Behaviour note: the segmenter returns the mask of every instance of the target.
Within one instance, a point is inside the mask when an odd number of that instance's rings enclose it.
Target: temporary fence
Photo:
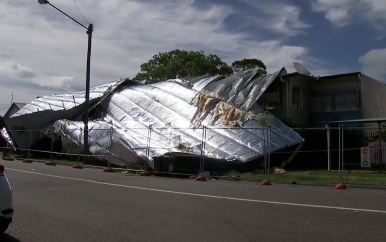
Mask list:
[[[193,128],[191,132],[200,133],[200,143],[189,146],[182,143],[172,149],[163,145],[173,143],[170,137],[163,137],[156,133],[151,125],[146,128],[122,129],[118,132],[114,132],[113,128],[105,129],[89,129],[89,135],[90,153],[84,154],[83,149],[83,129],[76,129],[56,130],[52,129],[40,130],[6,130],[11,140],[18,133],[23,133],[23,137],[28,137],[27,147],[19,147],[11,142],[2,142],[3,158],[12,157],[18,157],[27,161],[40,160],[40,156],[52,164],[64,158],[83,164],[95,159],[101,161],[108,168],[114,167],[138,169],[144,171],[154,171],[160,174],[182,174],[186,175],[203,174],[209,170],[208,160],[213,160],[214,152],[208,146],[208,132],[220,132],[221,129],[208,129],[207,127]],[[293,170],[319,169],[339,171],[339,181],[344,182],[343,171],[360,171],[369,172],[386,170],[386,135],[374,129],[359,127],[348,127],[342,130],[336,127],[324,128],[293,128],[304,140],[303,144],[291,148],[275,149],[282,140],[272,140],[272,132],[282,132],[269,126],[260,129],[261,147],[260,153],[256,152],[256,160],[247,161],[249,171],[260,170],[269,177],[277,167]],[[176,172],[175,168],[176,164],[175,160],[169,163],[167,168],[159,171],[150,165],[153,156],[162,154],[169,156],[179,152],[178,156],[188,158],[194,156],[199,159],[198,166],[188,172]],[[128,134],[138,143],[127,143],[122,137]],[[166,127],[164,129],[177,134],[178,128]],[[241,128],[234,127],[234,132],[238,133]],[[225,159],[222,164],[227,165]]]
[[[147,128],[115,129],[115,133],[112,129],[90,129],[89,143],[91,143],[90,147],[92,147],[91,154],[86,156],[100,157],[108,155],[113,156],[118,153],[115,149],[117,144],[132,153],[130,156],[136,156],[140,158],[149,157],[153,155],[152,150],[159,150],[158,154],[162,154],[162,151],[200,154],[203,158],[210,153],[216,153],[213,147],[206,148],[206,142],[213,138],[213,133],[221,133],[221,130],[234,130],[232,135],[236,136],[234,143],[238,143],[242,142],[236,139],[240,129],[236,128],[227,128],[207,129],[206,127],[198,128],[191,128],[189,132],[183,131],[193,137],[195,135],[198,141],[195,143],[188,143],[181,140],[177,142],[175,138],[180,139],[178,135],[181,129],[168,127],[164,128],[157,127],[157,130],[154,129],[151,125]],[[13,136],[22,141],[22,146],[17,143],[12,150],[22,152],[27,152],[28,157],[31,151],[45,153],[50,152],[79,157],[84,156],[83,151],[83,129],[75,129],[55,130],[51,129],[41,130],[24,130],[8,130],[6,134],[10,136],[8,146],[13,146]],[[258,137],[263,148],[270,147],[267,143],[268,134],[266,130],[270,130],[270,126],[265,129],[259,129],[262,137]],[[266,150],[254,150],[249,143],[242,146],[247,147],[258,155],[264,153]],[[56,150],[53,147],[58,140],[64,148],[60,151]],[[36,149],[36,143],[41,144],[45,138],[45,145],[44,149]],[[124,139],[124,135],[131,137],[130,143]],[[50,149],[47,140],[50,140],[52,148]],[[168,132],[174,135],[161,135]],[[238,153],[234,152],[233,156],[236,157]],[[208,132],[212,137],[207,138]],[[171,148],[171,144],[176,145]],[[252,128],[247,130],[254,130]]]

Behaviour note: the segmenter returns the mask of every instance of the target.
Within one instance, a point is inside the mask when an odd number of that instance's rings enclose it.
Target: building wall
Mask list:
[[[364,119],[374,118],[386,118],[386,88],[385,84],[378,81],[370,77],[365,75],[361,75],[360,78],[362,79],[363,87],[362,96]]]
[[[332,76],[330,77],[324,77],[316,80],[312,86],[312,99],[311,103],[312,105],[309,118],[309,126],[320,127],[326,122],[341,120],[358,119],[363,118],[362,109],[362,103],[361,99],[362,91],[361,92],[362,84],[361,80],[358,75],[359,74],[353,73],[353,74]]]
[[[333,121],[344,120],[348,120],[361,119],[362,117],[362,111],[343,111],[341,112],[335,112],[315,113],[311,113],[309,116],[309,121],[310,127],[322,127],[327,123]]]
[[[277,79],[276,81],[278,82],[277,85],[278,87],[277,91],[279,95],[279,103],[276,107],[269,110],[270,112],[288,125],[291,123],[291,119],[290,112],[291,114],[290,105],[292,97],[289,92],[290,88],[290,83],[289,81]],[[263,107],[265,107],[264,104],[259,104]],[[262,94],[266,96],[266,93]]]
[[[278,95],[278,104],[268,110],[288,125],[292,127],[324,127],[325,123],[333,121],[358,119],[379,118],[386,117],[386,85],[378,81],[360,73],[352,73],[330,76],[326,76],[319,78],[307,76],[296,73],[292,73],[274,81],[276,82],[275,94],[268,94],[272,97]]]
[[[310,91],[312,86],[313,80],[303,76],[296,76],[292,78],[291,77],[289,94],[291,98],[290,99],[290,124],[294,127],[307,127],[308,123],[308,118],[310,111],[310,106],[312,95]]]
[[[311,86],[311,80],[307,76],[299,75],[293,75],[280,79],[280,99],[281,101],[278,107],[271,111],[274,115],[278,117],[288,125],[294,127],[306,127],[308,120],[309,110],[309,106],[311,95],[309,91]]]
[[[23,103],[12,103],[12,104],[5,114],[4,113],[4,118],[8,118],[10,117],[18,111],[27,104]]]
[[[282,121],[288,124],[289,118],[287,114],[287,104],[288,96],[287,94],[288,82],[277,79],[278,84],[279,104],[273,109],[269,110],[271,113],[277,117]]]
[[[11,106],[7,111],[4,116],[4,118],[8,118],[18,111],[21,110],[14,104],[11,105]]]

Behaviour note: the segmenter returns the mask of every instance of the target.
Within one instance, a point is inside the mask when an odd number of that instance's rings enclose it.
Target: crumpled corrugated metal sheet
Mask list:
[[[108,131],[112,133],[112,144],[127,148],[121,150],[122,154],[114,152],[114,157],[121,157],[128,162],[131,152],[147,160],[152,168],[154,158],[174,154],[192,154],[197,156],[201,155],[203,135],[205,136],[205,156],[226,161],[243,163],[264,156],[264,144],[267,138],[267,130],[262,129],[259,123],[247,116],[248,113],[262,113],[262,108],[255,104],[245,111],[245,115],[239,119],[239,127],[235,127],[222,123],[221,119],[213,120],[215,105],[208,111],[199,123],[193,122],[200,114],[194,101],[199,93],[198,91],[209,93],[207,89],[215,81],[219,86],[222,79],[227,83],[223,85],[231,86],[230,78],[218,77],[204,77],[192,85],[183,80],[176,79],[149,85],[140,85],[127,87],[118,92],[112,94],[106,105],[105,115],[102,120],[113,128]],[[265,151],[273,151],[302,142],[303,140],[297,133],[287,127],[278,119],[267,113],[266,117],[272,128],[271,141]],[[259,79],[252,79],[252,74],[256,78],[256,73],[246,72],[249,78],[233,78],[233,84],[240,87],[241,82],[246,80],[250,83],[254,81],[259,86],[268,85],[278,74],[269,75]],[[256,93],[254,88],[249,84],[249,93],[244,91],[245,96],[253,101],[257,98],[250,93],[261,96],[262,92]],[[100,141],[96,143],[90,139],[90,149],[98,149],[102,147],[108,147],[109,142],[104,143]],[[102,125],[89,124],[93,127],[92,131],[96,137],[101,137],[105,130],[98,130]],[[221,96],[221,91],[217,91],[217,96]],[[219,98],[216,103],[222,102]],[[202,130],[205,125],[205,134]],[[237,77],[244,76],[240,73]]]
[[[235,74],[222,79],[218,78],[214,80],[208,82],[202,90],[209,95],[217,98],[221,100],[226,103],[243,110],[248,110],[261,96],[273,81],[279,76],[287,74],[286,68],[282,68],[282,69],[272,74],[261,74],[258,69],[251,69],[244,71],[239,72]]]
[[[107,122],[103,120],[93,121],[89,122],[89,150],[91,155],[96,158],[110,162],[114,164],[123,166],[134,163],[143,165],[146,155],[146,147],[135,149],[129,139],[125,138],[124,131],[113,126],[111,122]],[[73,154],[83,154],[83,134],[83,122],[66,120],[58,120],[53,125],[54,129],[53,130],[57,137],[61,139],[63,148],[63,152]]]
[[[267,129],[263,129],[260,124],[253,119],[254,115],[263,113],[262,108],[257,105],[256,101],[275,78],[282,74],[284,70],[268,75],[261,75],[255,71],[251,70],[228,77],[204,77],[193,82],[177,79],[170,80],[149,85],[132,85],[110,90],[108,97],[97,106],[97,119],[89,122],[90,152],[101,158],[116,164],[142,163],[146,161],[154,169],[154,158],[186,154],[198,157],[202,155],[214,159],[230,162],[244,163],[263,156],[265,152],[270,152],[301,143],[303,139],[295,132],[269,113],[265,113],[264,116],[271,128],[270,141],[267,145]],[[61,119],[56,121],[53,125],[55,131],[62,139],[64,149],[69,152],[78,153],[81,148],[83,140],[81,129],[84,125],[81,121]],[[51,101],[47,98],[45,108],[49,108]],[[72,95],[62,95],[68,101]],[[208,103],[213,104],[204,106]]]
[[[5,118],[4,120],[7,130],[13,130],[13,132],[9,133],[14,143],[18,148],[27,149],[43,137],[36,131],[46,129],[50,129],[54,121],[62,119],[80,120],[84,112],[85,92],[72,92],[74,93],[60,94],[56,94],[49,96],[39,97],[23,107],[9,118]],[[122,79],[121,80],[110,82],[104,84],[90,89],[90,108],[109,94],[120,85],[130,80],[126,80]],[[30,133],[33,129],[34,131],[31,137]]]
[[[1,131],[1,135],[2,137],[10,147],[13,147],[14,146],[12,140],[9,135],[6,129],[4,128],[2,128]]]
[[[50,96],[39,97],[24,106],[17,112],[10,117],[12,118],[42,111],[63,111],[69,110],[81,105],[85,102],[85,92],[74,92],[66,94],[54,94]],[[123,82],[125,80],[119,80],[117,81],[109,82],[96,87],[90,89],[90,93],[89,100],[91,103],[95,100],[110,92]]]

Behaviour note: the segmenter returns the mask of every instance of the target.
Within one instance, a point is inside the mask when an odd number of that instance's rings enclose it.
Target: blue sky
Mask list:
[[[354,72],[360,72],[386,83],[386,0],[380,0],[216,0],[156,0],[53,0],[49,2],[68,14],[86,26],[92,22],[94,26],[92,45],[91,70],[91,87],[120,78],[133,77],[140,71],[140,65],[159,53],[176,49],[195,50],[203,51],[207,54],[215,54],[229,64],[236,60],[246,58],[259,58],[265,63],[269,72],[274,72],[285,66],[288,72],[294,72],[293,62],[300,62],[309,69],[314,76],[333,75]],[[4,114],[11,102],[29,102],[38,96],[85,90],[87,42],[87,35],[84,29],[49,5],[40,5],[37,0],[1,0],[0,5],[0,82],[0,115]]]

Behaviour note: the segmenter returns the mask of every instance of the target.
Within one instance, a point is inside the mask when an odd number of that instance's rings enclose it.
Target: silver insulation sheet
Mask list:
[[[204,114],[196,102],[198,94],[203,93],[216,99],[214,104],[222,102],[236,107],[246,113],[263,113],[262,109],[255,102],[269,85],[282,71],[277,72],[271,75],[262,75],[252,71],[247,71],[228,77],[204,77],[200,80],[190,83],[185,80],[175,79],[148,85],[128,85],[115,90],[118,82],[93,89],[92,96],[96,98],[109,94],[105,101],[99,104],[100,116],[89,122],[89,142],[91,154],[101,159],[120,165],[146,162],[150,167],[154,168],[154,158],[164,156],[184,155],[203,156],[228,162],[244,163],[254,159],[262,157],[265,153],[279,150],[303,142],[302,138],[294,131],[285,125],[278,119],[269,113],[264,113],[268,126],[263,127],[249,115],[243,115],[237,121],[237,126],[226,124],[216,117],[217,105],[207,108]],[[83,122],[78,120],[58,119],[50,125],[61,138],[64,152],[75,153],[81,153],[83,142]],[[18,112],[8,120],[12,126],[12,119],[18,116],[25,117],[37,112],[35,105],[46,110],[61,111],[74,109],[84,101],[81,92],[78,97],[73,93],[66,95],[58,95],[40,100],[38,106],[36,100]]]
[[[153,157],[169,155],[174,153],[200,155],[220,160],[243,163],[263,156],[265,152],[272,152],[304,141],[299,135],[269,113],[265,114],[271,129],[269,138],[267,127],[262,127],[255,120],[244,117],[240,122],[240,127],[225,125],[219,119],[213,124],[213,113],[209,112],[199,124],[192,125],[198,114],[198,107],[194,105],[194,100],[198,92],[193,88],[185,86],[181,80],[170,80],[150,85],[132,86],[112,95],[107,107],[107,114],[104,120],[111,123],[114,127],[114,132],[118,132],[126,140],[129,147],[137,154],[141,156],[145,155],[151,167]],[[248,110],[257,113],[263,112],[260,107],[255,104]],[[203,82],[209,80],[204,78]],[[197,85],[202,84],[197,81]]]
[[[32,145],[42,138],[42,136],[39,131],[46,129],[51,129],[54,122],[61,119],[77,120],[81,120],[85,110],[84,106],[85,98],[85,92],[72,92],[74,93],[60,94],[55,94],[48,96],[38,97],[30,103],[25,105],[25,106],[9,118],[4,119],[8,132],[11,137],[13,142],[18,148],[27,149]],[[99,100],[109,94],[122,83],[126,80],[117,80],[119,81],[109,82],[104,84],[90,89],[90,107]]]

